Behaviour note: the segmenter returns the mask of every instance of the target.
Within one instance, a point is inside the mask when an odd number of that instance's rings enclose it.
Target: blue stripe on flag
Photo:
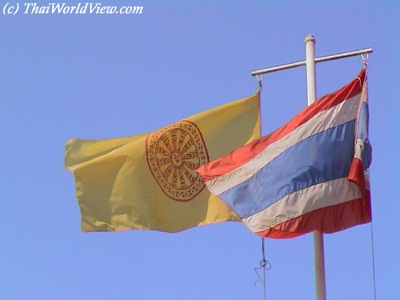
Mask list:
[[[361,105],[358,122],[357,134],[357,138],[360,139],[364,141],[364,148],[361,154],[361,159],[363,167],[364,170],[368,168],[370,166],[372,159],[372,148],[370,144],[368,136],[369,118],[369,114],[368,103],[364,102]]]
[[[369,118],[368,105],[365,101],[361,105],[359,117],[358,122],[358,127],[357,138],[359,138],[367,142],[368,140],[368,122]]]
[[[354,141],[355,119],[342,125],[332,128],[309,137],[284,151],[250,178],[229,190],[222,193],[218,196],[232,207],[241,218],[246,218],[258,212],[263,210],[283,197],[316,184],[348,176],[350,167],[354,154]]]

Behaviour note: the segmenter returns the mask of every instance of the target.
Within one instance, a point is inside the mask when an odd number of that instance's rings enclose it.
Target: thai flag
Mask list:
[[[301,112],[281,128],[219,159],[213,161],[199,168],[197,172],[201,175],[209,190],[229,205],[238,215],[251,231],[263,237],[280,238],[290,238],[314,231],[322,233],[331,233],[371,221],[369,170],[372,150],[368,138],[368,113],[366,71],[364,68],[355,79],[343,88],[316,101]]]

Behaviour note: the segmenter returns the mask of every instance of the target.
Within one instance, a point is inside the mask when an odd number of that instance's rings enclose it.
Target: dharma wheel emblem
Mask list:
[[[200,131],[196,124],[187,120],[183,120],[165,127],[157,131],[148,134],[146,138],[146,153],[148,165],[153,175],[164,194],[173,200],[185,202],[190,201],[202,191],[205,186],[200,176],[195,170],[205,163],[209,162],[209,158],[206,146],[204,140]]]

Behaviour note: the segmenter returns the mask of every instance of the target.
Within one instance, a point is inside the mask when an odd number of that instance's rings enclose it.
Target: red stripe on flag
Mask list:
[[[365,197],[347,202],[324,208],[319,209],[303,215],[294,219],[284,222],[264,231],[257,232],[258,236],[279,239],[296,237],[312,231],[317,231],[321,233],[332,233],[343,230],[361,224],[371,222],[371,215],[370,193],[366,189],[365,193]]]
[[[365,179],[363,167],[362,162],[360,159],[354,158],[352,162],[348,177],[349,181],[351,181],[359,185],[363,197],[365,197],[366,189]]]

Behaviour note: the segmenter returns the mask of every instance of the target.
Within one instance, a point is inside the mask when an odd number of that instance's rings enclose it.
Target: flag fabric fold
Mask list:
[[[371,161],[371,148],[368,137],[368,112],[366,72],[364,68],[356,78],[343,88],[323,97],[307,107],[286,124],[274,132],[200,167],[197,171],[202,177],[209,190],[229,205],[238,215],[251,231],[263,237],[280,238],[290,238],[314,231],[325,233],[331,233],[371,221],[369,174],[369,168]]]
[[[225,221],[240,221],[237,215],[222,201],[208,191],[199,175],[195,170],[203,164],[222,156],[260,137],[259,94],[257,93],[249,97],[237,100],[192,116],[150,133],[128,137],[103,140],[70,139],[66,144],[65,159],[65,167],[73,173],[76,184],[76,194],[81,214],[81,227],[83,232],[100,231],[117,231],[138,229],[145,230],[155,230],[167,232],[177,232],[196,226]]]

